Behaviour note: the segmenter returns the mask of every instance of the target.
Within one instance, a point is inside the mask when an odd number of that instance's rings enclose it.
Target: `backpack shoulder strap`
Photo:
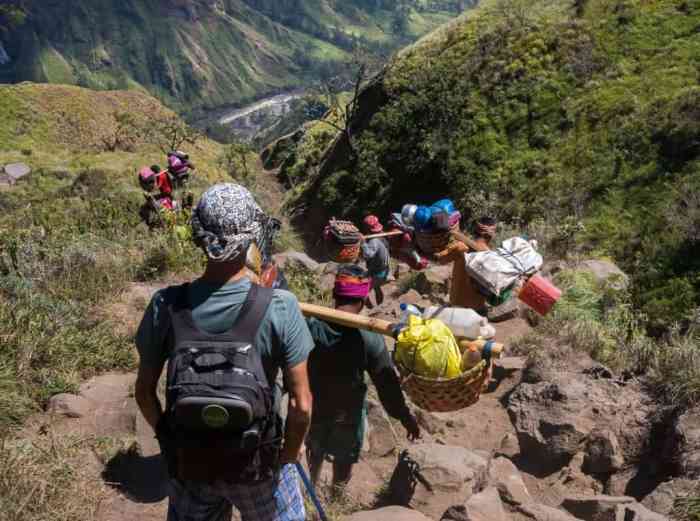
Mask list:
[[[265,288],[253,283],[244,302],[241,310],[231,330],[237,335],[247,341],[253,342],[267,311],[272,299],[274,290],[270,288]]]

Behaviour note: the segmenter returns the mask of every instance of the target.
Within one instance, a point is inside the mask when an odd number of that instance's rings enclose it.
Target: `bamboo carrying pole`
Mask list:
[[[389,237],[401,235],[405,233],[400,230],[392,230],[394,231],[385,232],[369,235],[362,236],[366,240],[376,238]]]
[[[300,307],[304,315],[316,318],[344,326],[372,331],[383,335],[393,337],[394,329],[394,324],[388,321],[347,312],[327,307],[304,303],[300,303]],[[463,351],[474,345],[481,351],[488,342],[482,339],[473,340],[465,339],[457,339],[460,349]],[[503,352],[504,346],[500,343],[493,343],[491,347],[491,353],[493,358],[500,358]]]

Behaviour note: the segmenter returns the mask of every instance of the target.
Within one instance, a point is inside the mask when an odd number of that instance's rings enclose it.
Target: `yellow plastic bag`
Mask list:
[[[442,322],[436,319],[424,320],[418,316],[410,315],[408,325],[398,336],[395,356],[397,361],[405,368],[416,374],[429,378],[452,378],[460,375],[461,355],[457,343],[451,330]]]

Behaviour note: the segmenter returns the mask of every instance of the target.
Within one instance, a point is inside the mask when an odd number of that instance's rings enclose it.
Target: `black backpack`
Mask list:
[[[199,329],[194,322],[187,298],[187,284],[173,289],[177,292],[174,305],[168,307],[172,323],[173,346],[168,362],[165,420],[170,434],[165,449],[170,475],[182,480],[206,482],[221,480],[237,483],[246,483],[270,479],[277,468],[282,436],[281,420],[276,410],[273,389],[265,374],[260,354],[253,342],[271,300],[273,291],[253,284],[234,324],[228,332],[221,334],[209,334]]]

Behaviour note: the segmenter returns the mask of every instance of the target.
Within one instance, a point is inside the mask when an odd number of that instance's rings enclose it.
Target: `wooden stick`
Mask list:
[[[362,237],[366,240],[376,238],[388,237],[402,235],[404,232],[400,230],[392,230],[394,231],[385,232],[369,235],[364,236]]]
[[[394,324],[388,321],[347,312],[327,307],[304,303],[300,303],[300,307],[304,315],[313,317],[347,327],[362,329],[375,332],[383,335],[393,337],[394,329]],[[468,349],[474,344],[481,352],[488,341],[481,339],[474,340],[459,338],[457,340],[461,351]],[[492,356],[497,359],[502,355],[504,348],[503,344],[499,343],[494,343],[491,348]]]
[[[393,336],[393,324],[388,321],[347,312],[322,306],[304,303],[300,303],[301,310],[304,315],[313,317],[344,326],[372,331],[387,336]]]
[[[454,229],[451,233],[454,238],[468,246],[471,250],[476,251],[487,251],[490,249],[487,247],[478,245],[470,238],[461,232]]]

